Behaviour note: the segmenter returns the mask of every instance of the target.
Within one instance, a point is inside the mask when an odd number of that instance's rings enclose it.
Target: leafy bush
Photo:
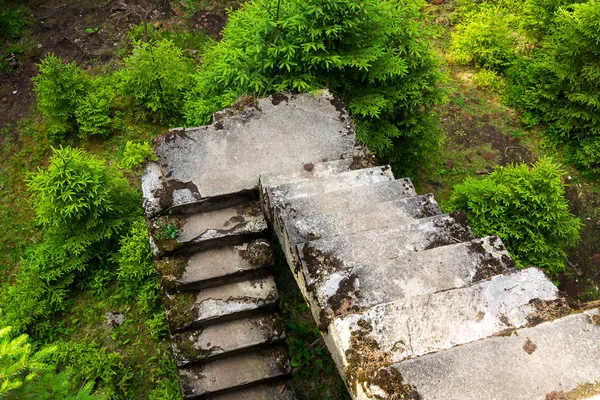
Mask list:
[[[561,176],[564,172],[559,165],[546,158],[540,160],[531,168],[523,164],[498,168],[488,176],[482,179],[469,178],[462,184],[455,186],[453,195],[448,204],[451,209],[465,211],[476,235],[485,235],[496,234],[503,240],[519,266],[532,265],[546,269],[549,274],[556,274],[564,271],[566,258],[565,249],[578,243],[581,222],[570,213]]]
[[[151,117],[158,122],[165,124],[175,124],[180,122],[184,94],[191,84],[192,63],[182,55],[182,51],[169,40],[159,40],[140,44],[133,50],[133,54],[125,59],[126,68],[118,72],[121,83],[121,87],[124,93],[132,96],[136,105],[150,113]]]
[[[483,69],[476,72],[473,76],[473,81],[477,86],[479,88],[488,93],[493,92],[499,93],[503,90],[505,83],[502,77],[497,74],[496,72],[485,69]]]
[[[79,100],[86,95],[89,85],[89,79],[83,70],[73,62],[66,64],[58,57],[53,54],[49,54],[39,63],[40,74],[33,78],[37,106],[44,115],[49,118],[49,124],[47,132],[49,138],[53,140],[64,140],[68,134],[77,132],[77,122],[76,111]]]
[[[104,137],[108,137],[112,130],[112,120],[111,116],[112,112],[111,108],[115,95],[115,90],[112,86],[110,79],[98,78],[90,82],[90,89],[77,102],[75,110],[76,121],[79,129],[79,138],[87,138],[93,135],[98,135]]]
[[[121,165],[127,170],[131,170],[136,167],[141,165],[148,160],[157,162],[158,158],[149,142],[135,143],[131,141],[127,141],[125,148],[124,153],[120,161]]]
[[[28,21],[24,18],[27,11],[26,7],[18,6],[6,6],[4,0],[0,0],[0,38],[4,36],[9,36],[13,38],[17,38],[21,36],[23,28],[28,24]]]
[[[584,175],[600,176],[600,138],[593,137],[595,138],[587,138],[569,148],[568,157],[569,161],[576,165],[582,170]]]
[[[455,30],[452,34],[452,41],[451,48],[453,57],[457,62],[465,64],[473,63],[477,66],[500,72],[509,65],[515,57],[518,42],[515,30],[516,18],[505,9],[497,6],[483,5],[478,10],[467,14],[462,22],[456,26]]]
[[[535,83],[532,88],[538,100],[538,109],[542,111],[544,119],[555,126],[564,137],[580,139],[593,136],[600,137],[600,65],[597,58],[600,53],[600,1],[592,0],[590,2],[573,5],[570,10],[562,9],[557,12],[554,26],[545,43],[545,50],[539,56]]]
[[[90,254],[91,245],[102,244],[106,247],[128,229],[131,217],[136,214],[139,200],[138,194],[130,189],[127,180],[115,170],[108,167],[105,162],[81,150],[68,147],[55,149],[47,170],[39,169],[37,173],[31,176],[28,181],[29,188],[32,193],[37,220],[48,235],[57,236],[61,241],[63,247],[79,257],[99,255],[96,251]]]
[[[3,397],[12,391],[32,380],[38,375],[54,368],[46,362],[50,355],[57,348],[49,347],[35,352],[26,334],[22,334],[15,338],[11,334],[12,327],[8,326],[6,327],[0,327],[0,397]]]
[[[420,10],[425,3],[420,0],[397,0],[393,1],[371,0],[356,2],[337,0],[294,0],[283,2],[275,0],[257,0],[243,5],[241,9],[231,15],[221,41],[205,55],[203,68],[195,75],[195,88],[187,98],[185,109],[186,122],[190,125],[207,124],[212,113],[230,105],[238,98],[247,94],[264,95],[276,91],[293,90],[305,92],[327,87],[343,99],[361,126],[360,139],[381,156],[391,159],[402,160],[411,155],[406,140],[418,141],[436,129],[430,108],[441,99],[441,93],[436,86],[441,76],[437,64],[437,60],[429,49],[429,33],[425,30]]]

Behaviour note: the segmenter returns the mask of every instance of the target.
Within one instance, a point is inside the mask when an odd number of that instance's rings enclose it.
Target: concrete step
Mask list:
[[[276,347],[207,362],[201,365],[180,368],[179,373],[183,399],[191,399],[218,393],[247,385],[284,377],[292,372],[289,364],[286,349],[282,346]]]
[[[173,353],[177,365],[182,366],[216,357],[244,351],[258,346],[275,343],[285,339],[284,322],[280,315],[275,313],[252,316],[179,333],[172,336]]]
[[[207,397],[211,400],[295,400],[296,397],[291,385],[289,382],[275,382],[273,383],[261,384],[257,386],[242,389],[229,393]]]
[[[349,171],[353,162],[352,158],[348,158],[346,159],[335,159],[335,160],[304,164],[300,166],[297,171],[291,174],[282,175],[279,173],[263,174],[260,178],[260,185],[265,188],[289,183],[322,178],[322,177],[335,175],[344,172]]]
[[[195,253],[189,256],[167,257],[156,261],[155,265],[161,274],[161,282],[164,288],[171,290],[197,290],[242,280],[247,277],[258,276],[265,273],[267,269],[273,265],[274,261],[273,252],[269,241],[262,239],[243,243],[239,245],[223,247]]]
[[[418,391],[423,400],[438,399],[455,400],[504,399],[517,400],[575,398],[581,397],[559,397],[561,393],[568,392],[584,384],[597,384],[600,380],[600,316],[597,309],[582,313],[574,314],[532,327],[515,330],[511,335],[492,337],[395,364],[388,369],[388,376],[400,377]]]
[[[186,129],[173,129],[161,139],[156,140],[155,150],[159,160],[153,171],[146,173],[142,179],[144,206],[148,217],[164,213],[191,213],[197,203],[212,198],[217,200],[256,190],[261,174],[293,174],[308,163],[316,163],[325,159],[352,158],[356,151],[356,141],[352,125],[344,108],[338,107],[341,102],[325,90],[316,97],[308,94],[288,95],[289,101],[280,102],[275,98],[257,99],[242,111],[231,109],[219,114],[211,125]]]
[[[155,248],[155,254],[160,255],[171,252],[184,253],[190,253],[223,246],[240,244],[248,240],[266,235],[268,227],[263,213],[260,206],[260,202],[258,200],[239,206],[227,208],[186,216],[162,217],[152,220],[151,231]],[[164,233],[168,231],[173,224],[171,231],[174,231],[172,235],[165,237]]]
[[[272,222],[272,217],[270,204],[267,194],[267,189],[271,187],[290,183],[323,178],[323,177],[335,175],[349,170],[353,162],[352,158],[348,159],[343,159],[314,163],[308,163],[301,166],[298,171],[292,174],[282,175],[278,173],[261,175],[259,183],[261,200],[263,202],[265,213],[269,221]]]
[[[396,244],[398,251],[395,256],[386,244],[379,249],[377,240],[371,242],[374,252],[357,253],[352,249],[341,251],[334,249],[322,251],[311,242],[303,244],[300,249],[302,270],[295,275],[304,281],[300,286],[321,329],[325,329],[333,318],[343,317],[351,313],[360,312],[378,304],[387,303],[404,298],[457,288],[513,270],[514,263],[510,258],[501,240],[495,236],[418,251],[408,248],[400,243]],[[387,252],[387,257],[378,256],[379,251]]]
[[[374,167],[343,172],[333,175],[324,176],[318,179],[305,180],[266,187],[267,204],[269,209],[277,206],[282,202],[290,199],[304,197],[322,193],[327,193],[344,189],[374,184],[394,180],[393,174],[389,165],[384,166]]]
[[[204,326],[219,321],[219,322],[238,318],[242,316],[260,312],[264,308],[274,308],[278,303],[279,295],[272,276],[264,278],[258,278],[205,289],[196,293],[188,292],[177,292],[173,294],[165,293],[165,304],[167,320],[172,333],[185,329]]]
[[[285,226],[288,234],[298,238],[295,243],[335,236],[343,234],[350,234],[368,230],[377,229],[393,228],[404,223],[410,223],[417,219],[439,215],[441,211],[432,194],[425,194],[374,204],[370,208],[348,212],[341,212],[311,215],[286,221]]]
[[[292,253],[288,250],[292,247],[284,234],[285,230],[284,226],[286,221],[303,218],[311,215],[331,213],[347,213],[367,209],[375,204],[409,197],[417,195],[410,179],[397,180],[350,188],[327,193],[318,194],[311,196],[287,200],[272,210],[273,219],[272,225],[288,261],[295,268],[299,267],[292,264],[294,259]]]
[[[383,257],[398,256],[406,251],[418,251],[430,248],[475,239],[470,228],[462,219],[459,223],[450,215],[438,215],[417,219],[407,219],[404,211],[397,213],[388,210],[382,213],[369,211],[352,213],[322,214],[298,220],[289,220],[282,234],[291,248],[295,263],[298,261],[297,246],[305,242],[311,242],[314,248],[327,253],[334,251],[352,257],[354,253],[360,254],[366,252],[375,257]]]
[[[566,302],[559,296],[557,287],[537,268],[530,268],[498,276],[465,287],[401,299],[390,303],[377,305],[360,314],[351,314],[333,321],[328,330],[339,358],[345,367],[357,358],[368,343],[377,343],[380,350],[394,363],[481,339],[542,322],[543,318],[563,316],[570,312]]]

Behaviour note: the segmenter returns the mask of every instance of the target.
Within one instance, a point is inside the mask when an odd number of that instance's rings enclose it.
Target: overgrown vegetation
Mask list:
[[[240,10],[230,16],[229,22],[223,33],[223,40],[206,53],[203,65],[195,75],[195,88],[187,97],[185,107],[186,121],[191,125],[206,123],[213,112],[230,105],[239,97],[251,94],[263,96],[275,91],[295,90],[304,92],[327,87],[342,98],[355,119],[359,139],[381,157],[394,163],[400,168],[408,169],[415,160],[426,161],[428,152],[437,150],[440,139],[432,109],[443,97],[439,87],[440,76],[438,61],[429,47],[429,32],[424,26],[421,11],[424,3],[419,0],[405,0],[389,2],[370,0],[362,2],[333,0],[321,1],[308,1],[296,0],[281,2],[274,0],[257,0],[244,4]]]
[[[586,301],[599,298],[600,242],[597,238],[600,191],[596,180],[600,173],[600,4],[599,0],[443,1],[428,5],[423,0],[351,0],[299,1],[253,0],[232,14],[219,44],[188,27],[145,20],[124,35],[129,40],[113,50],[122,58],[109,67],[87,71],[91,66],[49,54],[41,58],[34,86],[38,111],[17,125],[1,127],[1,208],[0,301],[0,398],[179,398],[176,371],[165,339],[166,329],[137,189],[142,164],[156,158],[148,141],[167,126],[207,123],[212,113],[247,95],[263,96],[281,90],[308,92],[328,87],[345,102],[353,116],[360,140],[384,161],[393,163],[396,175],[411,175],[422,188],[434,190],[445,207],[465,210],[477,235],[499,234],[521,266],[537,265],[562,282],[581,282],[572,296]],[[280,259],[280,285],[296,388],[299,398],[343,399],[346,393],[292,278]],[[29,10],[0,2],[0,74],[11,74],[31,50]],[[106,312],[123,313],[123,325],[107,325]],[[85,29],[89,38],[100,35],[103,28],[93,25]],[[166,239],[178,234],[175,224],[164,225]],[[564,168],[542,157],[545,153],[563,161]],[[573,249],[581,224],[584,243]],[[191,0],[187,18],[202,6]],[[439,47],[448,64],[441,63],[432,43]],[[423,10],[438,15],[430,20]],[[450,102],[440,105],[448,93]],[[582,217],[574,218],[568,207]]]
[[[543,158],[530,168],[524,164],[499,167],[489,175],[481,179],[469,178],[454,188],[454,192],[447,205],[452,211],[460,210],[466,212],[474,233],[479,236],[496,234],[503,240],[518,266],[525,267],[532,265],[543,268],[554,277],[566,269],[566,248],[574,246],[580,240],[579,233],[581,222],[570,213],[561,176],[565,174],[563,168],[549,159]]]

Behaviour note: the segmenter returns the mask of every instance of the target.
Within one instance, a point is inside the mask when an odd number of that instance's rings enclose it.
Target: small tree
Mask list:
[[[38,221],[49,238],[56,238],[56,243],[69,252],[83,258],[104,254],[109,246],[115,243],[118,238],[127,231],[131,219],[136,213],[139,203],[138,194],[130,189],[127,180],[118,172],[110,168],[101,160],[80,150],[67,147],[54,150],[49,167],[45,170],[40,170],[28,179],[28,184],[33,196],[34,207]],[[100,246],[105,251],[98,253],[95,246]]]
[[[579,240],[579,231],[582,223],[570,213],[561,176],[564,172],[559,165],[546,158],[539,160],[531,169],[524,164],[498,168],[488,176],[482,179],[469,178],[463,183],[454,187],[454,193],[448,204],[450,210],[460,210],[466,212],[475,234],[480,236],[494,234],[502,238],[511,253],[521,267],[529,265],[545,268],[550,274],[561,273],[565,268],[566,255],[565,248],[575,245]]]
[[[181,117],[184,95],[191,85],[191,75],[193,67],[190,61],[184,58],[181,50],[171,40],[159,40],[146,43],[138,44],[133,51],[133,54],[125,59],[126,69],[119,72],[122,88],[125,94],[133,96],[134,102],[138,107],[147,111],[154,120],[164,124],[177,124]]]
[[[37,99],[37,106],[42,113],[49,118],[48,137],[53,140],[64,140],[68,134],[77,132],[77,122],[76,111],[79,100],[85,95],[89,85],[89,79],[83,70],[73,62],[66,64],[58,57],[50,53],[39,65],[40,73],[33,78],[35,92]]]
[[[195,77],[196,85],[186,102],[185,115],[188,124],[195,125],[208,122],[212,113],[231,104],[237,98],[246,94],[266,95],[274,91],[293,90],[304,92],[327,87],[343,99],[358,122],[360,139],[381,156],[398,161],[408,159],[417,148],[409,142],[427,142],[435,130],[430,108],[440,100],[441,95],[437,84],[441,76],[436,59],[429,48],[429,37],[420,12],[425,3],[420,0],[366,0],[361,2],[341,0],[257,0],[243,4],[241,9],[231,15],[221,41],[204,56],[204,66]]]

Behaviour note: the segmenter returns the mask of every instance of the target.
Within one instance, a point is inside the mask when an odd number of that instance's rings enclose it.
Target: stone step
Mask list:
[[[279,173],[264,174],[260,176],[260,186],[265,189],[272,186],[276,186],[284,184],[322,178],[328,176],[332,176],[344,172],[349,171],[353,162],[352,158],[348,158],[346,159],[339,159],[314,163],[303,164],[298,166],[298,170],[292,174],[282,175]]]
[[[335,236],[343,234],[350,234],[368,230],[377,229],[393,228],[404,223],[411,223],[415,219],[429,217],[442,214],[440,208],[432,194],[425,194],[374,204],[370,208],[348,212],[341,212],[311,215],[287,221],[285,226],[288,234],[298,238],[295,243]]]
[[[363,356],[363,349],[376,342],[379,350],[386,354],[387,362],[397,362],[446,349],[458,345],[475,341],[515,329],[538,324],[546,318],[564,316],[570,311],[566,301],[559,296],[557,287],[537,268],[530,268],[491,278],[465,287],[401,299],[390,303],[377,305],[360,314],[351,314],[333,321],[328,330],[339,358],[345,366]]]
[[[188,292],[178,292],[171,294],[165,293],[165,304],[167,320],[172,333],[185,329],[204,326],[219,321],[225,321],[260,312],[264,308],[273,308],[278,305],[279,295],[272,276],[264,278],[253,279],[205,289],[196,293]]]
[[[163,213],[190,213],[187,209],[206,199],[221,199],[256,190],[261,175],[276,173],[283,175],[292,174],[307,163],[316,163],[325,159],[352,158],[356,151],[356,141],[352,124],[344,108],[336,98],[326,91],[318,95],[304,94],[287,95],[289,101],[277,102],[280,95],[270,98],[252,100],[252,105],[246,106],[243,111],[230,109],[219,114],[211,125],[193,128],[175,128],[162,138],[156,140],[155,150],[159,160],[153,171],[144,175],[142,182],[145,209],[148,217]]]
[[[345,189],[327,193],[318,194],[311,196],[287,200],[272,210],[273,220],[273,228],[289,263],[293,266],[293,254],[289,251],[291,247],[286,235],[282,234],[285,230],[284,226],[286,221],[306,217],[311,215],[331,213],[349,213],[369,208],[375,204],[409,197],[417,195],[410,179],[399,179],[392,181]]]
[[[335,251],[356,253],[365,252],[381,257],[397,256],[403,251],[418,251],[433,247],[470,240],[474,238],[470,228],[463,219],[459,223],[450,215],[436,215],[419,219],[407,218],[406,212],[402,210],[396,213],[389,209],[381,212],[366,210],[362,212],[327,214],[320,214],[297,220],[288,220],[281,235],[287,238],[283,241],[289,244],[295,265],[298,261],[297,246],[302,243],[309,242],[313,243],[313,247],[325,252]],[[418,197],[411,197],[402,200],[414,199]]]
[[[184,253],[190,253],[223,246],[240,244],[248,240],[266,235],[268,227],[263,213],[260,206],[260,202],[257,200],[246,204],[187,216],[161,217],[152,220],[151,231],[155,248],[155,254],[159,255],[171,252]]]
[[[275,343],[285,339],[284,320],[276,313],[252,316],[179,333],[172,336],[172,344],[175,361],[179,367],[216,357],[244,351],[258,346]]]
[[[377,254],[379,250],[377,241],[371,241],[374,251],[370,253],[343,252],[332,249],[324,252],[312,246],[313,242],[304,243],[300,249],[302,269],[298,274],[304,281],[300,287],[311,306],[311,310],[321,329],[325,329],[333,318],[343,317],[351,313],[360,312],[378,304],[387,303],[404,298],[457,288],[513,270],[514,263],[510,258],[502,242],[498,237],[493,236],[461,243],[433,248],[421,251],[406,251],[402,244],[397,244],[399,254],[395,255],[388,250],[387,257],[382,257]],[[384,252],[387,247],[381,247]]]
[[[289,364],[286,349],[282,346],[276,347],[207,362],[201,365],[180,368],[179,373],[183,399],[191,399],[209,395],[247,385],[284,377],[291,373],[291,368]]]
[[[563,392],[568,392],[584,384],[597,384],[600,380],[600,317],[598,308],[584,313],[574,314],[535,326],[516,330],[511,335],[492,337],[398,363],[387,369],[387,376],[402,378],[418,392],[423,400],[437,399],[454,400],[503,399],[519,400],[568,398],[558,396]]]
[[[326,193],[317,194],[310,196],[286,200],[278,205],[274,210],[275,224],[277,218],[285,219],[318,214],[341,212],[349,212],[364,209],[374,204],[417,195],[414,188],[409,178],[405,178],[386,182],[382,182],[369,185],[348,188]]]
[[[290,199],[311,196],[316,194],[325,193],[362,186],[394,180],[393,174],[389,165],[342,172],[334,175],[324,176],[318,179],[305,180],[272,186],[266,188],[267,205],[269,209],[277,206],[282,202]]]
[[[169,290],[197,290],[242,280],[247,277],[258,276],[265,273],[266,270],[274,264],[274,256],[270,243],[263,238],[238,245],[217,248],[195,253],[189,256],[181,256],[165,257],[154,263],[160,274],[163,287]]]
[[[275,382],[273,383],[261,384],[257,386],[241,389],[233,392],[208,397],[207,399],[214,400],[295,400],[296,397],[291,385],[289,382]]]

